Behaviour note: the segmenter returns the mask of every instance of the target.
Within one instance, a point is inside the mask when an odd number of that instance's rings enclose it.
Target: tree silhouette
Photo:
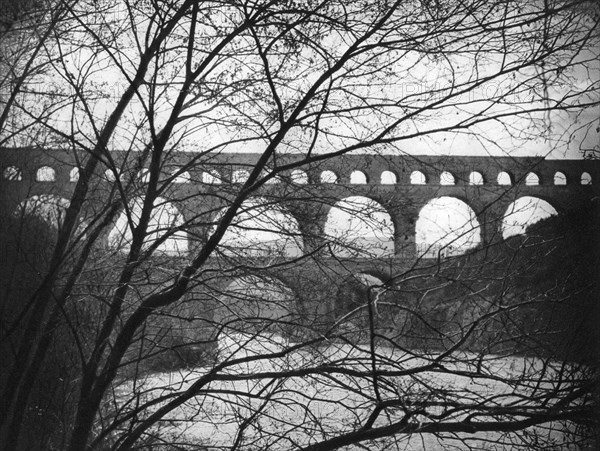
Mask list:
[[[3,14],[2,36],[2,113],[0,120],[4,202],[3,235],[10,244],[3,274],[2,354],[8,363],[2,379],[0,441],[2,449],[188,449],[218,446],[228,449],[335,449],[359,443],[373,450],[432,443],[477,448],[492,440],[503,447],[590,446],[596,380],[584,337],[594,337],[580,313],[590,311],[597,288],[589,272],[598,262],[589,245],[584,258],[577,258],[573,223],[531,229],[532,217],[504,226],[506,240],[478,239],[488,223],[478,221],[457,197],[450,204],[441,196],[417,218],[417,243],[400,244],[409,227],[392,221],[394,208],[419,209],[402,199],[387,203],[369,191],[368,168],[339,171],[349,155],[363,152],[378,158],[440,151],[452,156],[468,152],[519,152],[554,156],[587,149],[597,123],[598,89],[597,69],[598,7],[590,2],[431,1],[235,1],[57,0]],[[492,214],[519,186],[536,184],[533,175],[514,181],[508,173],[496,198],[481,208],[490,224],[499,219]],[[461,182],[445,167],[429,168],[445,188]],[[386,186],[399,182],[403,168],[387,168],[380,181]],[[415,188],[431,182],[424,171],[405,174]],[[39,416],[48,419],[37,438],[27,432]],[[592,241],[594,221],[575,236]],[[528,205],[515,202],[512,210],[530,212]],[[472,173],[471,185],[490,183]],[[56,385],[46,385],[49,374],[58,374]],[[429,209],[446,214],[442,216],[425,217]]]

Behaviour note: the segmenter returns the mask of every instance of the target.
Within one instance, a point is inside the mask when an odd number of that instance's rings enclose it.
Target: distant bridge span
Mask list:
[[[363,196],[375,200],[389,212],[394,226],[395,255],[402,258],[415,258],[415,224],[422,208],[433,199],[444,196],[460,199],[472,208],[481,226],[482,243],[489,243],[497,239],[504,214],[510,203],[523,196],[529,196],[547,201],[558,211],[576,207],[584,207],[600,192],[600,160],[547,160],[536,157],[505,157],[345,155],[315,164],[310,164],[293,171],[285,171],[257,190],[256,195],[275,199],[295,217],[305,238],[305,250],[309,251],[319,245],[327,215],[332,205],[349,196]],[[162,176],[166,187],[162,197],[176,206],[186,219],[199,217],[194,235],[206,237],[210,229],[205,226],[227,202],[257,160],[259,154],[225,153],[201,156],[193,153],[177,153],[169,156],[169,166],[164,167]],[[69,199],[78,176],[78,161],[82,162],[82,155],[69,151],[22,148],[4,148],[0,150],[2,205],[4,211],[13,211],[29,197],[49,194]],[[115,172],[105,166],[92,187],[94,201],[87,207],[95,210],[114,184]],[[136,162],[136,154],[115,151],[111,155],[122,174],[130,174],[132,165]],[[281,165],[302,159],[302,155],[281,155],[276,162]],[[145,169],[137,167],[133,173],[139,174],[135,183],[143,183]]]

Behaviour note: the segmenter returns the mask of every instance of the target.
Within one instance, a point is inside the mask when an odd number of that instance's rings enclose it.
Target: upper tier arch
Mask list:
[[[350,184],[352,172],[356,170],[363,172],[368,186],[379,185],[384,172],[386,181],[391,172],[397,176],[396,183],[383,183],[398,186],[411,184],[411,173],[418,171],[425,175],[427,185],[439,186],[440,177],[446,172],[454,177],[456,185],[469,185],[470,174],[477,171],[487,186],[496,185],[500,173],[510,174],[512,185],[526,185],[527,174],[536,173],[542,186],[552,186],[555,174],[560,171],[572,186],[583,179],[584,186],[593,186],[590,181],[600,176],[600,160],[546,160],[540,157],[488,157],[351,154],[339,156],[324,162],[316,162],[291,169],[281,175],[290,179],[294,169],[305,171],[308,177],[301,176],[302,182],[307,181],[311,184],[331,183],[331,180],[320,180],[320,173],[331,170],[336,176],[338,184]],[[54,172],[56,185],[69,183],[69,171],[84,161],[85,154],[68,150],[28,148],[0,148],[0,167],[4,176],[0,179],[25,183],[35,181],[36,171],[40,168],[48,168],[47,173]],[[190,172],[193,185],[201,185],[202,172],[207,172],[223,184],[239,183],[243,180],[242,171],[249,171],[257,160],[260,154],[241,153],[208,154],[205,160],[198,160],[198,155],[186,152],[171,152],[169,156],[170,162],[164,166],[166,178],[172,175],[173,167],[181,167]],[[137,156],[136,152],[112,151],[115,168],[132,167]],[[277,167],[305,160],[305,155],[284,154],[277,156]],[[16,180],[13,174],[20,171],[22,180]],[[196,166],[198,174],[191,174]],[[131,164],[123,164],[126,159]]]

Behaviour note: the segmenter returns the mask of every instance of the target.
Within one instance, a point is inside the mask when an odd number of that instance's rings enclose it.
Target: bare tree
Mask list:
[[[38,402],[51,363],[59,362],[61,413],[55,433],[40,439],[39,446],[72,450],[218,446],[228,449],[336,449],[350,445],[391,448],[428,437],[476,449],[491,441],[510,446],[584,446],[589,443],[595,385],[592,362],[571,350],[582,338],[563,334],[555,316],[587,309],[596,285],[575,283],[580,266],[568,266],[548,284],[530,280],[556,270],[556,252],[574,247],[554,245],[570,226],[522,238],[483,242],[478,237],[483,227],[468,210],[432,236],[418,235],[403,257],[389,209],[411,207],[400,202],[388,208],[365,196],[363,173],[338,181],[334,168],[351,161],[343,156],[364,152],[382,157],[432,149],[459,154],[468,148],[506,152],[515,148],[543,155],[588,148],[589,133],[599,122],[588,113],[598,106],[598,8],[591,2],[547,1],[525,5],[509,1],[414,2],[280,1],[57,1],[39,15],[45,19],[30,44],[27,27],[3,35],[2,49],[15,48],[15,59],[4,61],[8,91],[0,123],[4,161],[19,158],[37,168],[31,184],[15,164],[3,166],[8,212],[3,233],[12,244],[3,290],[2,346],[9,363],[2,385],[0,444],[8,450],[34,446],[22,426],[39,412],[55,415],[55,409]],[[69,167],[70,182],[57,180],[55,193],[40,188],[57,179],[51,163]],[[480,210],[494,213],[518,180]],[[366,273],[356,270],[361,261],[392,270]],[[568,337],[574,345],[558,350],[554,336]],[[443,185],[455,183],[452,175],[437,167]],[[296,293],[281,282],[292,280],[304,289]],[[530,211],[515,201],[513,209]]]

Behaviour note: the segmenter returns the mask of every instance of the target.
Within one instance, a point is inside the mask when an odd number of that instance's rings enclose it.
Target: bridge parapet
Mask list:
[[[415,180],[411,180],[411,174],[417,170],[425,176],[425,185],[430,187],[447,184],[497,186],[498,175],[503,172],[511,176],[512,184],[525,184],[528,174],[532,173],[538,176],[540,186],[569,186],[581,184],[581,174],[588,174],[591,180],[600,180],[600,160],[549,160],[539,157],[504,157],[444,156],[350,154],[316,163],[311,163],[302,168],[306,173],[308,184],[324,184],[320,177],[323,171],[331,171],[338,175],[338,184],[352,184],[352,171],[361,171],[366,177],[366,185],[374,186],[382,184],[382,174],[387,171],[395,175],[396,181],[383,181],[387,185],[415,185]],[[26,148],[0,148],[0,162],[2,169],[3,180],[21,178],[17,181],[35,182],[39,168],[52,168],[56,184],[67,184],[71,182],[73,169],[78,167],[86,156],[80,152]],[[190,182],[196,184],[212,184],[203,175],[212,171],[217,175],[220,182],[235,183],[234,171],[249,170],[257,161],[259,154],[239,153],[221,153],[199,158],[197,154],[180,152],[169,155],[169,165],[163,169],[172,172],[181,167],[190,174]],[[137,161],[137,153],[115,151],[110,154],[117,167],[128,166]],[[278,166],[302,161],[304,156],[298,153],[278,156]],[[470,176],[474,172],[481,174],[481,182],[474,182]],[[280,176],[294,179],[292,171],[283,171]],[[453,182],[441,179],[445,173],[453,175]],[[564,183],[555,180],[557,173],[565,176]]]

